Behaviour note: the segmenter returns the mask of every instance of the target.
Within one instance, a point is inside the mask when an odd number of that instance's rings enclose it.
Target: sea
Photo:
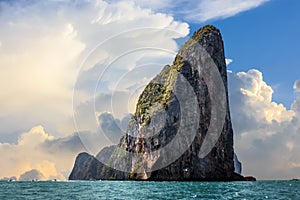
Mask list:
[[[12,182],[0,181],[0,200],[21,199],[35,199],[81,199],[125,199],[132,200],[139,199],[143,200],[152,199],[200,199],[221,199],[260,200],[265,199],[300,200],[300,181],[289,181],[267,181],[245,182],[173,182],[119,181],[33,181],[16,181]]]

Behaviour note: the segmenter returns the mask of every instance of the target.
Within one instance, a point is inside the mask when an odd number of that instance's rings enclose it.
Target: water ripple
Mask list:
[[[233,199],[248,200],[252,199],[263,200],[268,199],[289,200],[296,200],[300,199],[300,181],[268,181],[246,182],[149,182],[127,181],[96,181],[92,182],[84,181],[77,181],[55,182],[46,181],[32,182],[10,182],[0,181],[0,199],[59,199],[81,199],[85,200],[92,199],[148,199],[152,200],[161,199],[227,199]]]

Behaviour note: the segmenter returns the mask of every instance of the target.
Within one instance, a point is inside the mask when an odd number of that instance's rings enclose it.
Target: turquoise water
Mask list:
[[[48,181],[32,182],[8,182],[2,181],[0,184],[0,199],[72,199],[157,199],[258,199],[291,199],[300,200],[300,181],[268,181],[246,182],[146,182],[124,181],[99,181],[89,182],[85,181],[53,182]]]

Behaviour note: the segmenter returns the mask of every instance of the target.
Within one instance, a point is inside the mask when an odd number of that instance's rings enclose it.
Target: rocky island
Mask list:
[[[134,115],[128,125],[127,131],[120,140],[119,145],[103,148],[96,157],[83,152],[77,156],[74,167],[69,177],[70,180],[125,180],[182,181],[227,181],[244,180],[243,176],[239,175],[241,163],[234,163],[235,157],[233,146],[233,133],[230,115],[228,99],[227,76],[223,42],[220,31],[213,26],[207,25],[198,30],[180,49],[172,65],[166,65],[162,70],[145,88],[139,97]]]

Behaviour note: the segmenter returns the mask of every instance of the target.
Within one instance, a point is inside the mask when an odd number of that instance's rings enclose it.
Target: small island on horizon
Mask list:
[[[220,31],[212,25],[206,25],[198,30],[180,49],[172,65],[166,65],[162,70],[145,88],[138,100],[135,113],[129,123],[127,131],[121,139],[118,145],[103,148],[96,157],[85,153],[80,153],[77,157],[72,171],[68,180],[140,180],[163,181],[243,181],[247,180],[256,181],[254,177],[245,177],[241,175],[241,164],[238,160],[233,148],[233,135],[228,98],[227,75],[223,40]]]

